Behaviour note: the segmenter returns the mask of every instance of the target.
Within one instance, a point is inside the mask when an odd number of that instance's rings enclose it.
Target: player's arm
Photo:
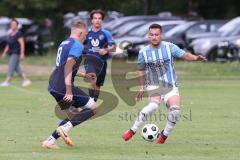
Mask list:
[[[9,50],[9,46],[8,43],[5,47],[3,52],[1,56],[1,59],[5,58],[6,55]]]
[[[78,71],[76,75],[76,76],[85,78],[86,76],[86,72],[82,71]]]
[[[107,51],[110,52],[115,52],[116,50],[116,45],[114,44],[110,44],[112,45],[108,45]]]
[[[207,61],[207,58],[201,55],[193,55],[192,53],[188,52],[185,51],[181,49],[176,45],[172,43],[168,44],[170,45],[170,49],[173,57],[177,58],[181,58],[187,61]]]
[[[201,55],[193,55],[193,54],[189,52],[185,52],[183,56],[183,59],[187,61],[207,61],[207,58]]]
[[[19,40],[18,41],[20,45],[20,58],[23,59],[24,59],[25,53],[24,55],[25,51],[25,48],[24,39],[25,38],[21,37],[17,39]]]
[[[72,100],[73,95],[72,92],[72,76],[73,66],[74,66],[76,62],[74,58],[70,57],[67,60],[67,61],[64,68],[64,75],[65,79],[66,91],[64,98],[64,100],[68,101],[69,102],[73,101]]]
[[[116,45],[114,44],[110,44],[112,45],[108,45],[107,48],[103,48],[99,50],[99,54],[102,55],[104,55],[110,52],[115,52],[116,50]]]
[[[106,31],[105,32],[108,44],[106,48],[100,49],[99,53],[100,55],[104,55],[110,52],[115,52],[116,50],[116,45],[110,32]]]
[[[91,73],[89,73],[87,74],[86,72],[82,71],[78,71],[76,75],[76,76],[85,78],[89,79],[93,79],[97,77],[93,74]]]

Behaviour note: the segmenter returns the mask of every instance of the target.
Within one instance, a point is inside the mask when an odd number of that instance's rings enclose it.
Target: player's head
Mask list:
[[[10,23],[10,27],[12,31],[18,30],[18,27],[19,23],[17,19],[13,18]]]
[[[87,25],[83,22],[79,20],[77,20],[73,22],[71,26],[71,33],[70,37],[76,38],[78,40],[83,42],[85,40],[87,33]]]
[[[103,11],[99,9],[95,10],[92,10],[90,14],[90,16],[93,27],[98,28],[100,28],[102,26],[102,22],[104,18],[104,16],[105,16]]]
[[[161,25],[157,24],[151,24],[149,27],[148,36],[150,43],[151,41],[152,46],[157,47],[158,47],[162,40],[162,29]]]

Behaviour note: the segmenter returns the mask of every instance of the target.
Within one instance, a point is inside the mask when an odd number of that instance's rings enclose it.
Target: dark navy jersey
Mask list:
[[[68,58],[71,57],[75,59],[76,63],[73,67],[72,78],[72,85],[73,87],[74,79],[75,77],[79,68],[81,61],[81,57],[83,49],[83,45],[78,41],[72,38],[69,38],[61,43],[58,48],[57,56],[56,61],[56,66],[50,78],[49,83],[48,90],[60,93],[65,94],[66,90],[65,80],[64,75],[64,68],[66,64]]]
[[[16,34],[12,35],[11,34],[7,37],[6,41],[9,46],[9,52],[10,56],[12,54],[20,54],[20,45],[18,41],[18,39],[22,37],[22,34],[19,30]]]
[[[88,33],[86,38],[87,50],[87,54],[92,54],[96,55],[102,59],[102,60],[106,61],[108,58],[108,54],[104,55],[99,55],[99,50],[103,48],[107,48],[108,45],[116,44],[115,43],[110,32],[104,29],[100,29],[99,31],[95,32],[90,29]]]

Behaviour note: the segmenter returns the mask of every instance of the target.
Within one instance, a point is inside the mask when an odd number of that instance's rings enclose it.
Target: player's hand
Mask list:
[[[2,54],[1,57],[1,59],[4,59],[6,56],[6,54]]]
[[[108,53],[107,49],[103,48],[104,49],[100,49],[99,52],[100,55],[104,55]]]
[[[196,61],[207,61],[207,58],[206,57],[201,55],[197,55],[196,57]]]
[[[21,61],[22,60],[25,58],[24,54],[21,54],[20,57]]]
[[[66,93],[63,99],[67,102],[69,103],[72,102],[73,97],[72,93]]]
[[[142,97],[144,93],[144,87],[140,87],[140,89],[135,99],[138,103],[140,100],[142,100]]]
[[[86,75],[85,73],[85,78],[89,79],[93,81],[96,79],[96,74],[94,73],[87,73]]]

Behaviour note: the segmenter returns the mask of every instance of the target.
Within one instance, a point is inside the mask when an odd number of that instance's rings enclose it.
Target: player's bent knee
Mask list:
[[[168,121],[172,122],[173,123],[177,123],[175,122],[179,121],[180,117],[180,107],[176,105],[172,105],[174,106],[170,106],[169,111],[168,117]]]

